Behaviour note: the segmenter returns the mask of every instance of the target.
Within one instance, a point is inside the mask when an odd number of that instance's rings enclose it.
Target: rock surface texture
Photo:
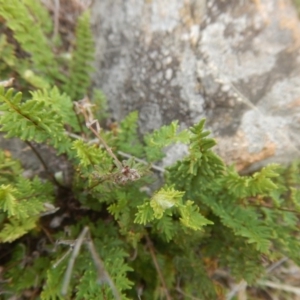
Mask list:
[[[190,126],[205,117],[207,121],[207,125],[218,142],[217,151],[229,163],[234,162],[240,171],[247,171],[255,169],[271,161],[282,162],[288,161],[300,155],[300,23],[295,9],[289,0],[237,0],[231,1],[211,0],[102,0],[94,2],[92,9],[92,22],[96,43],[96,64],[95,85],[103,90],[107,96],[115,118],[120,119],[133,110],[139,110],[141,133],[147,132],[178,119],[183,128]],[[170,149],[165,164],[185,148],[177,146]]]

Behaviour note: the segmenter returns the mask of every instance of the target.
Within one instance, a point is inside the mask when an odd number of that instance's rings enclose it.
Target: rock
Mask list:
[[[300,144],[300,57],[299,53],[300,37],[300,24],[296,10],[288,0],[249,1],[195,0],[184,1],[178,0],[136,0],[120,1],[103,0],[94,2],[92,9],[92,22],[96,43],[96,64],[95,85],[103,90],[108,97],[114,117],[119,120],[133,110],[138,110],[140,114],[140,124],[142,134],[178,119],[182,127],[188,127],[205,117],[207,121],[207,126],[218,142],[217,150],[227,163],[235,163],[238,169],[243,172],[254,170],[269,162],[288,162],[299,156]]]
[[[34,142],[26,143],[17,138],[6,139],[4,134],[2,132],[0,135],[0,149],[3,151],[9,151],[13,158],[20,161],[24,169],[23,176],[27,178],[32,178],[38,175],[38,177],[52,179],[49,177],[49,173],[55,176],[60,172],[62,177],[61,182],[65,187],[72,185],[73,167],[67,159],[65,155],[60,155],[58,156],[55,149],[51,147],[44,144],[39,144]],[[45,166],[43,166],[40,159],[37,156],[33,149],[37,152],[44,162]],[[47,171],[45,168],[47,165]]]

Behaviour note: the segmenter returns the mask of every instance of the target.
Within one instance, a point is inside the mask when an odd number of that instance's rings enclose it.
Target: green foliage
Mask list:
[[[189,140],[189,133],[185,130],[184,130],[177,134],[178,126],[178,121],[173,121],[170,125],[166,126],[162,126],[160,129],[156,130],[151,134],[145,135],[145,142],[146,146],[145,148],[147,160],[150,162],[156,161],[161,159],[164,157],[164,153],[162,151],[163,148],[169,146],[170,144],[179,142],[183,143],[187,143]]]
[[[36,222],[38,221],[40,214],[46,211],[45,203],[46,204],[53,202],[53,186],[48,182],[43,184],[40,179],[36,178],[32,180],[26,179],[20,174],[16,173],[10,183],[11,184],[0,184],[0,214],[2,217],[0,235],[0,242],[11,242],[17,239],[36,227],[37,229]]]
[[[120,126],[118,134],[117,145],[120,150],[129,154],[135,155],[135,156],[139,157],[143,156],[144,149],[139,139],[137,130],[138,112],[134,112],[130,113],[120,124]]]
[[[71,143],[64,133],[63,120],[61,113],[56,110],[54,97],[52,101],[45,101],[45,96],[42,92],[33,94],[33,98],[26,101],[22,101],[22,92],[14,93],[13,89],[5,91],[3,87],[0,87],[0,108],[3,113],[0,119],[0,123],[2,126],[0,130],[6,132],[6,138],[19,137],[20,139],[29,141],[34,140],[39,143],[42,142],[51,141],[49,143],[57,149],[59,153],[65,152],[71,155]]]
[[[32,85],[39,88],[45,88],[56,81],[64,79],[59,70],[57,60],[56,60],[49,41],[42,28],[48,33],[51,29],[51,20],[44,7],[33,1],[25,1],[11,0],[13,1],[0,0],[0,16],[5,19],[5,24],[9,29],[13,31],[13,36],[22,49],[26,54],[24,58],[20,58],[15,55],[17,50],[15,45],[8,42],[4,35],[1,37],[2,51],[1,59],[12,69],[16,71],[23,79]]]
[[[72,56],[70,63],[70,74],[64,89],[71,98],[72,100],[76,101],[81,99],[87,94],[87,90],[91,83],[90,74],[93,69],[90,63],[94,59],[93,48],[93,40],[90,28],[89,17],[88,11],[87,11],[79,18],[78,23],[76,30],[76,44]]]
[[[108,107],[107,100],[104,94],[101,90],[95,89],[93,91],[93,97],[92,101],[94,105],[94,113],[97,119],[100,121],[104,120],[109,116],[108,111]]]
[[[3,274],[1,297],[5,299],[30,297],[44,300],[63,299],[148,299],[178,298],[223,299],[226,287],[215,280],[214,271],[219,268],[225,268],[235,280],[245,279],[251,285],[264,273],[262,259],[272,261],[287,255],[299,265],[300,163],[296,162],[286,168],[272,164],[251,175],[241,176],[233,166],[226,166],[222,160],[212,149],[216,142],[204,128],[204,120],[190,128],[180,131],[177,121],[148,134],[142,140],[138,132],[138,112],[133,112],[122,121],[109,127],[101,126],[94,119],[104,121],[107,116],[106,100],[101,91],[93,91],[91,98],[95,102],[76,102],[76,111],[72,104],[89,93],[90,83],[89,73],[93,50],[88,13],[84,13],[78,21],[75,46],[70,67],[62,70],[70,76],[62,76],[59,68],[63,68],[54,54],[50,38],[53,27],[47,12],[40,3],[32,0],[0,1],[0,15],[5,21],[3,28],[13,30],[14,44],[4,31],[0,39],[0,69],[5,76],[15,71],[17,86],[7,89],[0,85],[0,130],[5,133],[7,138],[16,137],[25,141],[48,144],[68,160],[73,169],[72,183],[57,182],[55,174],[50,174],[47,179],[38,177],[27,178],[21,164],[13,158],[7,148],[0,152],[0,245]],[[163,159],[165,148],[174,143],[188,144],[189,154],[166,170],[164,178],[159,180],[157,174],[151,171],[152,163]],[[90,235],[80,237],[83,228],[88,228]],[[17,47],[26,52],[25,56],[19,55]]]

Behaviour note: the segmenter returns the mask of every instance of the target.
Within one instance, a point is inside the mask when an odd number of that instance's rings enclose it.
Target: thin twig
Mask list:
[[[122,156],[126,158],[132,158],[137,162],[141,163],[145,165],[149,165],[149,163],[147,161],[137,158],[136,157],[121,151],[118,151],[117,153]],[[165,169],[151,164],[151,168],[162,173],[166,172],[165,171]]]
[[[93,139],[88,141],[88,140],[76,134],[72,133],[66,131],[65,134],[73,138],[82,140],[91,144],[96,144],[100,142],[98,138]],[[130,154],[121,151],[116,152],[121,156],[125,157],[126,158],[131,158],[135,160],[137,162],[141,163],[145,165],[149,165],[150,164],[146,161],[138,158]],[[150,167],[152,169],[163,173],[167,171],[163,168],[153,164],[151,164]]]
[[[287,257],[283,257],[283,258],[269,266],[266,270],[266,273],[270,273],[275,269],[281,265],[288,260],[290,259]]]
[[[150,239],[147,233],[145,236],[147,243],[148,248],[150,252],[152,259],[161,282],[167,300],[171,300],[172,299],[167,288],[165,281],[159,266],[158,262],[156,258],[155,252],[152,241]]]
[[[44,160],[40,154],[35,148],[29,141],[25,141],[25,142],[30,148],[34,153],[36,155],[40,162],[43,166],[46,172],[51,179],[55,184],[56,185],[60,188],[67,189],[59,183],[53,174],[49,169],[47,165]]]
[[[227,300],[231,300],[235,295],[241,291],[245,290],[247,286],[247,282],[245,280],[241,280],[241,282],[233,287],[233,289],[227,294],[226,299]]]
[[[58,260],[54,263],[52,267],[55,268],[71,253],[73,249],[71,246]]]
[[[64,278],[61,293],[64,297],[67,293],[67,292],[71,278],[71,274],[73,269],[76,258],[78,255],[86,234],[88,230],[88,227],[85,227],[82,231],[75,243],[74,245],[74,249],[69,261],[67,269]]]
[[[108,273],[105,268],[104,263],[100,258],[97,253],[94,244],[91,239],[89,231],[88,232],[88,238],[86,242],[86,244],[91,254],[98,273],[98,277],[99,283],[106,282],[110,287],[112,291],[114,296],[116,300],[121,300],[121,297],[113,281]]]
[[[300,296],[300,288],[292,286],[291,286],[284,284],[277,283],[269,281],[258,281],[258,284],[261,285],[276,289],[281,290],[288,292],[290,292]]]
[[[54,22],[54,29],[52,39],[55,40],[57,38],[59,30],[59,20],[60,4],[60,0],[54,0],[54,10],[53,14]]]
[[[89,128],[104,146],[108,153],[113,159],[118,169],[122,170],[123,166],[111,149],[107,144],[100,134],[100,130],[101,130],[99,122],[95,119],[93,114],[92,107],[94,106],[90,101],[88,97],[86,96],[81,100],[74,102],[75,106],[75,110],[77,114],[81,113],[84,117],[87,128]]]
[[[121,297],[113,281],[106,270],[103,262],[98,255],[93,242],[91,238],[89,229],[86,225],[82,231],[76,241],[59,241],[58,243],[62,244],[64,243],[70,245],[70,249],[55,265],[55,267],[73,250],[72,254],[70,258],[66,272],[64,278],[61,292],[64,297],[67,293],[70,282],[71,276],[72,271],[74,267],[75,261],[79,253],[81,247],[83,243],[85,243],[91,255],[98,273],[98,280],[100,284],[104,282],[108,284],[111,289],[114,296],[116,300],[121,300]]]
[[[95,135],[103,145],[109,154],[113,159],[116,165],[119,169],[122,169],[123,167],[122,163],[119,160],[105,141],[95,129],[91,126],[89,126],[89,128]]]
[[[48,239],[51,243],[52,244],[54,244],[54,241],[52,237],[51,236],[51,235],[46,228],[41,225],[40,226],[40,227],[44,232]]]

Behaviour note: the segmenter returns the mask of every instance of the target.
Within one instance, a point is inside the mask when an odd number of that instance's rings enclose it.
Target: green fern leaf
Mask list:
[[[94,58],[94,44],[93,39],[90,28],[90,16],[88,11],[87,11],[79,18],[76,30],[76,43],[75,48],[73,52],[70,67],[70,73],[69,78],[64,88],[64,89],[74,102],[81,99],[87,94],[87,89],[91,84],[90,73],[93,69],[91,63]]]
[[[145,225],[154,219],[154,212],[151,206],[150,207],[150,202],[147,202],[137,207],[138,209],[138,213],[137,211],[136,216],[134,222],[136,223]]]
[[[165,155],[162,153],[162,149],[173,143],[186,143],[190,140],[190,135],[188,131],[184,130],[178,133],[177,134],[178,128],[178,122],[174,120],[169,126],[164,126],[150,134],[146,135],[144,139],[146,144],[146,149],[145,147],[147,159],[150,163],[151,162],[162,159],[161,158]]]
[[[0,232],[0,242],[4,242],[2,243],[8,242],[12,242],[27,233],[31,230],[35,228],[36,226],[37,217],[33,217],[21,220],[14,219],[10,219],[10,222],[5,224],[3,229]]]
[[[137,128],[138,112],[134,111],[136,112],[132,112],[121,122],[120,127],[118,131],[118,135],[117,146],[119,150],[124,152],[135,156],[140,157],[143,155],[143,146],[139,141],[138,133],[137,132]]]
[[[7,213],[8,217],[14,216],[16,213],[16,207],[17,203],[14,194],[17,191],[9,185],[1,185],[0,188],[0,207],[3,211]]]
[[[158,191],[151,199],[150,204],[154,212],[154,217],[158,219],[160,219],[163,215],[165,211],[166,210],[174,206],[176,207],[180,205],[182,201],[182,198],[184,194],[184,192],[177,191],[173,188],[171,187],[163,188]]]
[[[193,201],[188,200],[185,204],[185,205],[180,206],[179,209],[181,216],[180,220],[183,225],[194,230],[199,230],[203,228],[203,226],[214,224],[199,213],[199,209],[196,205],[195,206]]]

